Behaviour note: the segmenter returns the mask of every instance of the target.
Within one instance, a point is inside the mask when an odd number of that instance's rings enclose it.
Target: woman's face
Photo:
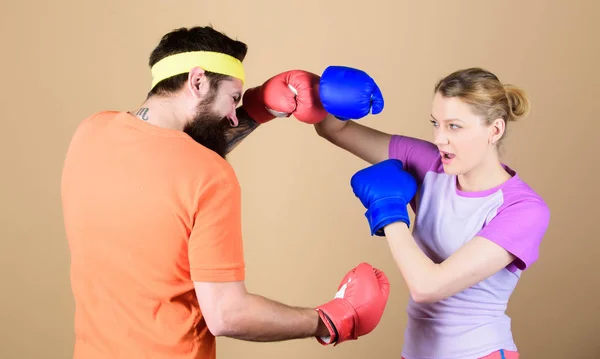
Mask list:
[[[474,114],[469,105],[457,98],[446,98],[437,92],[433,100],[431,118],[433,126],[433,141],[440,151],[445,173],[458,175],[465,174],[486,161],[495,150],[492,141],[501,136],[502,127],[497,122],[489,126],[481,117]]]

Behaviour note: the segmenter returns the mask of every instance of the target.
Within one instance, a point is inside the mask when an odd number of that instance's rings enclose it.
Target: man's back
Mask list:
[[[239,212],[239,187],[233,171],[226,161],[213,152],[195,142],[183,132],[153,126],[124,112],[103,112],[85,120],[76,131],[65,160],[62,182],[62,194],[65,226],[71,252],[71,278],[76,307],[75,316],[75,358],[214,358],[216,342],[203,321],[195,295],[193,281],[243,280],[244,272],[240,218],[229,214]]]

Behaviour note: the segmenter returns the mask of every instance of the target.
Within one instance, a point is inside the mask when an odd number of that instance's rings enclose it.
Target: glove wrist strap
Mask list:
[[[323,345],[328,345],[334,343],[336,343],[339,337],[339,334],[333,323],[326,313],[320,309],[316,309],[316,310],[320,317],[322,321],[328,330],[329,332],[329,336],[323,337],[316,337],[317,341]]]
[[[356,328],[358,324],[358,315],[353,307],[345,300],[340,298],[336,298],[329,302],[316,308],[334,340],[327,341],[326,338],[316,338],[321,344],[326,345],[333,343],[335,346],[347,340],[353,340],[357,338],[356,332]]]
[[[371,204],[365,214],[370,226],[371,231],[371,235],[381,236],[385,236],[383,229],[386,226],[392,223],[400,221],[406,223],[410,228],[410,219],[408,213],[407,204],[404,198],[400,197],[393,197],[378,200]]]

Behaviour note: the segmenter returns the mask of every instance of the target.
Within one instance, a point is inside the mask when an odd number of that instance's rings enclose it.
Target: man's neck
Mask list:
[[[181,109],[182,107],[177,105],[174,100],[166,98],[155,98],[153,97],[148,99],[138,108],[129,112],[134,116],[148,123],[159,127],[177,130],[183,130],[186,122]]]

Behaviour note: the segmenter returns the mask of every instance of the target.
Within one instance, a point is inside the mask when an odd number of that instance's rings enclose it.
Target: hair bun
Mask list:
[[[520,88],[510,84],[505,84],[504,87],[508,101],[510,111],[508,119],[510,121],[516,121],[521,118],[527,116],[530,110],[530,101],[528,97],[525,92]]]

